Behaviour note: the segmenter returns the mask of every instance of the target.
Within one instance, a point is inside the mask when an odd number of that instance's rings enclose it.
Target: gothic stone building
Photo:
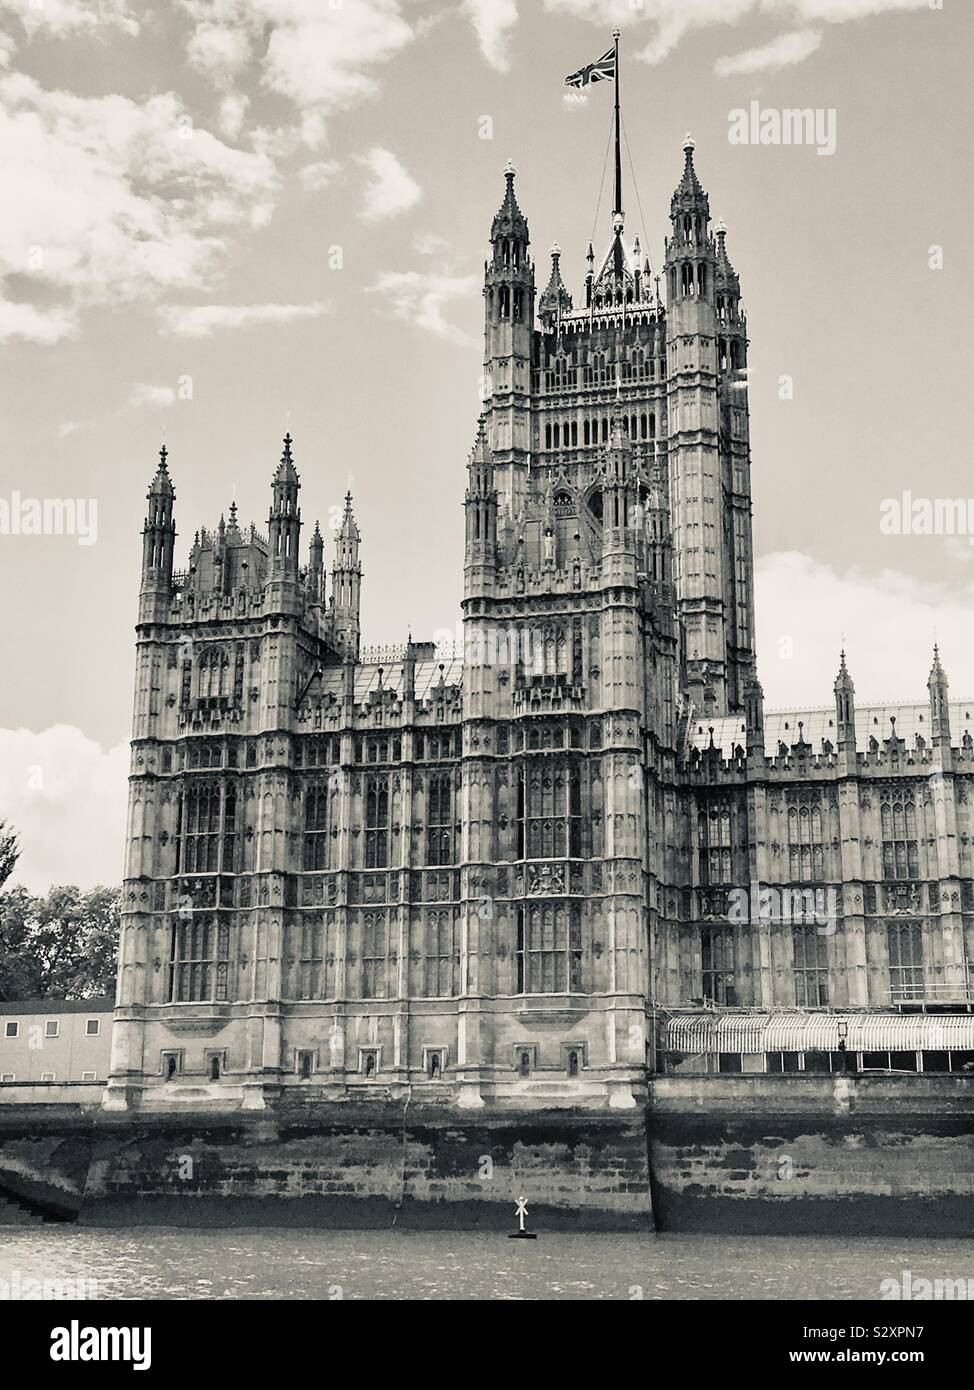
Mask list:
[[[288,437],[274,478],[267,536],[231,520],[197,534],[185,571],[174,571],[174,496],[165,450],[149,492],[143,551],[124,910],[109,1106],[169,1106],[188,1091],[219,1106],[259,1107],[291,1087],[328,1099],[359,1093],[444,1100],[462,1107],[638,1106],[654,1069],[828,1070],[844,1047],[862,1064],[961,1067],[970,1023],[968,967],[974,948],[971,708],[948,702],[946,675],[935,658],[925,703],[858,710],[843,656],[831,707],[765,716],[755,668],[746,323],[723,225],[714,229],[688,140],[660,275],[626,239],[618,209],[604,262],[590,250],[578,305],[563,281],[557,248],[541,296],[510,166],[484,272],[486,402],[467,470],[462,652],[412,642],[379,654],[360,648],[360,536],[349,497],[326,580],[325,543],[317,526],[302,556],[299,482]]]

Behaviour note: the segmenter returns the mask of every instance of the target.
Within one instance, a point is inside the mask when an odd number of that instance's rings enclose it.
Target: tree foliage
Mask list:
[[[0,1000],[47,998],[81,999],[114,993],[119,927],[120,889],[98,887],[85,892],[73,886],[51,888],[45,897],[36,897],[20,886],[0,894]]]

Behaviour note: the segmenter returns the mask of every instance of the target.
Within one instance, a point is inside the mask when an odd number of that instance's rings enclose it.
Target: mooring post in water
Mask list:
[[[515,1214],[519,1221],[519,1229],[513,1233],[509,1233],[509,1238],[516,1239],[524,1239],[533,1240],[537,1238],[535,1233],[528,1232],[525,1228],[525,1221],[527,1214],[526,1198],[522,1197],[516,1198],[516,1205]]]

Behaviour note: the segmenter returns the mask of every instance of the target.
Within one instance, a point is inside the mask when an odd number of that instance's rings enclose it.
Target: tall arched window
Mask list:
[[[384,868],[388,866],[389,858],[389,780],[387,776],[367,778],[366,801],[366,825],[365,868]]]

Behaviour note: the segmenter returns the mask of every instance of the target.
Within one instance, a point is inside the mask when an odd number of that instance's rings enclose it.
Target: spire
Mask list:
[[[755,675],[749,682],[745,695],[745,705],[746,745],[748,756],[764,757],[764,720],[763,687]]]
[[[146,495],[148,506],[143,530],[142,601],[139,608],[144,619],[153,615],[157,600],[167,605],[172,586],[174,543],[176,534],[173,516],[174,491],[167,464],[168,451],[164,443],[159,453],[159,464]]]
[[[722,218],[718,221],[715,232],[717,251],[718,272],[722,269],[731,275],[735,273],[726,249],[726,240],[727,226]]]
[[[291,450],[292,439],[289,433],[284,437],[284,449],[272,483],[272,505],[268,521],[268,534],[270,557],[272,568],[280,570],[285,569],[295,578],[297,573],[299,536],[301,523],[298,502],[300,483],[293,461]]]
[[[168,495],[174,495],[173,485],[169,476],[167,463],[168,453],[167,447],[164,443],[159,452],[159,463],[150,487],[148,497]]]
[[[688,132],[683,143],[684,159],[684,167],[682,177],[673,195],[671,206],[674,210],[678,207],[699,206],[705,209],[709,218],[709,199],[698,178],[694,165],[694,157],[695,143]]]
[[[560,271],[560,248],[556,243],[551,250],[551,274],[548,284],[539,301],[539,318],[546,329],[558,321],[563,313],[570,312],[573,306],[572,298],[562,279]]]
[[[947,678],[940,660],[939,653],[939,647],[935,642],[933,650],[933,663],[928,684],[933,683],[942,683],[945,689],[948,685]]]
[[[334,641],[347,660],[357,660],[359,651],[360,627],[361,565],[359,559],[360,534],[352,511],[352,496],[350,490],[345,496],[345,508],[341,526],[338,533],[332,573],[332,610]]]
[[[465,515],[465,594],[470,597],[471,587],[483,583],[492,571],[496,561],[497,522],[498,500],[495,488],[493,458],[488,441],[485,415],[480,415],[478,429],[468,464],[468,484],[464,501]]]
[[[854,686],[846,664],[846,658],[844,648],[840,654],[840,666],[834,685],[836,712],[837,742],[839,752],[855,755],[856,749]]]
[[[309,548],[309,595],[311,604],[321,606],[324,601],[323,539],[317,519]]]
[[[283,442],[284,446],[280,462],[275,475],[275,482],[285,481],[299,487],[299,478],[294,466],[291,450],[292,438],[289,432],[285,435]]]
[[[361,538],[354,516],[352,504],[352,495],[349,490],[345,496],[345,506],[342,523],[339,533],[339,537],[344,540],[359,542]]]
[[[515,168],[512,162],[508,161],[504,171],[505,181],[505,194],[501,206],[493,220],[490,240],[495,243],[499,238],[512,237],[528,242],[528,225],[518,205],[514,190]]]
[[[928,686],[931,721],[931,732],[934,744],[949,749],[950,741],[948,690],[948,680],[940,660],[938,647],[935,643],[933,651],[933,662],[927,685]]]

